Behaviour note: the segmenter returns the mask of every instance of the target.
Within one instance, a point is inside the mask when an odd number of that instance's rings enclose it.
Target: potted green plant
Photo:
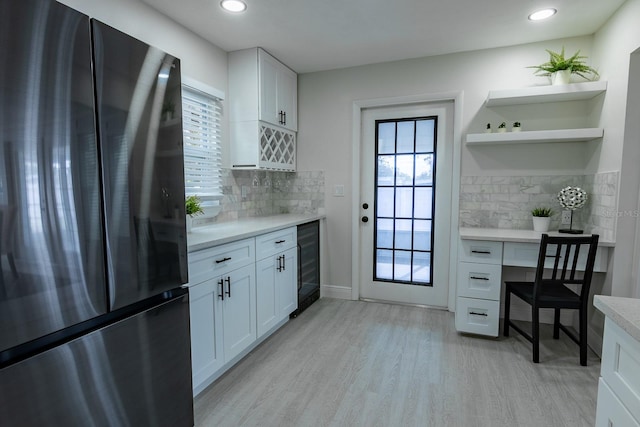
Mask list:
[[[571,74],[576,74],[588,80],[595,80],[599,75],[597,71],[585,63],[586,56],[580,55],[580,49],[569,58],[565,58],[565,48],[563,47],[560,53],[546,49],[550,56],[549,61],[539,65],[527,67],[536,69],[535,74],[543,76],[550,76],[553,85],[569,84]]]
[[[506,122],[502,122],[498,127],[498,133],[502,133],[506,132]]]
[[[521,123],[516,121],[515,123],[514,121],[512,128],[512,132],[520,132],[521,130]]]
[[[492,132],[491,125],[492,124],[488,123],[486,124],[485,133],[490,133]]]
[[[533,227],[534,231],[543,232],[547,232],[549,229],[550,221],[551,217],[554,213],[551,208],[543,207],[537,207],[531,211],[533,218]]]
[[[204,213],[201,205],[201,201],[197,195],[191,195],[186,198],[185,202],[186,222],[187,228],[187,232],[191,232],[193,216],[195,216]]]

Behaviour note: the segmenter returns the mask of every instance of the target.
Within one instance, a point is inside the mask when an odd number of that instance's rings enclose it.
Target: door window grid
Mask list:
[[[433,268],[433,247],[435,200],[435,163],[437,117],[412,118],[376,121],[375,138],[376,148],[375,181],[374,224],[374,280],[408,284],[432,286]]]

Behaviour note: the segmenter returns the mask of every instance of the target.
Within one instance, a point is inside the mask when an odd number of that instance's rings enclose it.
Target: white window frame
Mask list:
[[[187,77],[182,77],[182,95],[185,183],[185,196],[196,195],[201,199],[204,213],[200,218],[214,217],[221,211],[222,187],[222,129],[224,93],[202,83]]]

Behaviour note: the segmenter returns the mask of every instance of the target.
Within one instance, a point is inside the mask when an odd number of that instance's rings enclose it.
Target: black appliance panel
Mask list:
[[[110,302],[110,309],[116,309],[157,294],[187,282],[186,242],[184,200],[184,178],[181,109],[180,64],[178,59],[95,20],[92,20],[99,136],[103,166],[103,177]],[[165,121],[166,112],[170,109],[174,110]]]
[[[89,18],[59,3],[36,0],[13,1],[0,0],[0,175],[0,352],[36,339],[106,312],[106,286],[103,255],[103,230],[99,175],[99,162],[95,131]]]

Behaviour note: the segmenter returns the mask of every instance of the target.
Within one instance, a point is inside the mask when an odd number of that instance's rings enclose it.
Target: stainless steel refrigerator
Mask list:
[[[188,302],[186,248],[181,110],[180,60],[52,0],[0,0],[0,425],[5,426],[193,426]]]

